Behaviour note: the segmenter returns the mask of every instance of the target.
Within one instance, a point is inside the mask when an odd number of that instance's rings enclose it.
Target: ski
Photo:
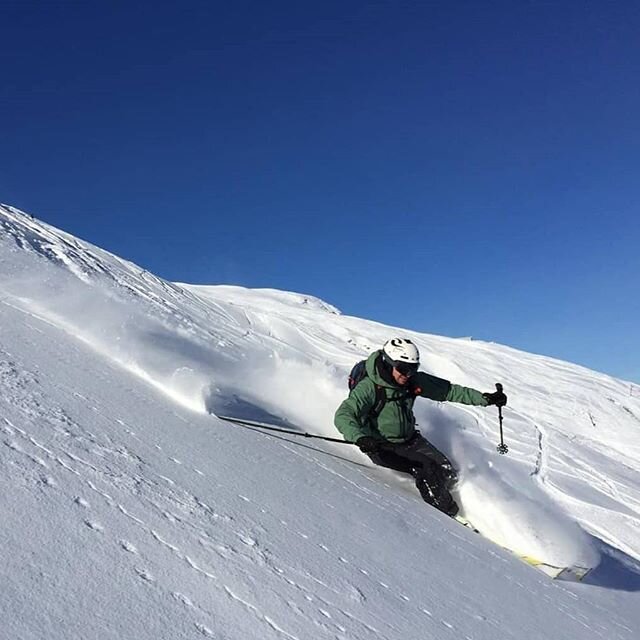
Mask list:
[[[518,553],[502,545],[497,545],[511,553],[524,562],[541,571],[553,579],[576,582],[581,582],[588,574],[591,570],[591,568],[576,566],[557,566],[550,564],[531,556]],[[453,519],[460,524],[470,529],[491,542],[494,542],[480,533],[471,522],[456,514]]]

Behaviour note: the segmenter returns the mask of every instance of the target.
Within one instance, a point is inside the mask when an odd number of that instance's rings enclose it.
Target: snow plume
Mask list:
[[[460,502],[464,505],[464,514],[485,537],[524,556],[531,556],[556,566],[578,566],[595,567],[599,562],[599,555],[588,537],[573,519],[557,504],[549,500],[548,496],[535,484],[528,482],[529,478],[522,474],[522,469],[512,468],[508,473],[503,464],[500,468],[468,450],[462,456],[465,466],[457,491]],[[475,456],[477,461],[471,462]]]
[[[221,358],[201,344],[200,349],[192,338],[181,334],[180,327],[171,326],[160,318],[150,317],[136,301],[125,301],[114,295],[105,295],[103,290],[69,281],[67,274],[58,274],[56,278],[44,283],[30,284],[28,297],[17,292],[25,290],[24,282],[18,283],[18,291],[12,292],[15,305],[65,331],[160,389],[182,404],[194,410],[202,410],[202,388],[211,381],[212,364]]]
[[[205,387],[210,384],[217,367],[228,368],[233,360],[217,347],[204,332],[199,332],[178,316],[172,315],[165,305],[154,304],[151,296],[142,297],[126,282],[132,278],[115,259],[110,265],[95,259],[89,260],[90,252],[76,244],[71,257],[65,249],[65,241],[49,232],[38,237],[36,228],[28,234],[30,251],[15,253],[9,269],[3,270],[0,283],[8,302],[65,331],[163,391],[180,403],[196,411],[204,411],[203,398]],[[101,265],[89,271],[85,264]]]
[[[194,411],[220,413],[240,403],[244,408],[253,407],[251,418],[270,416],[269,409],[296,422],[308,423],[310,413],[315,417],[314,424],[327,431],[332,429],[332,406],[335,402],[336,383],[327,373],[331,366],[304,352],[290,339],[291,345],[278,340],[274,346],[261,344],[256,328],[260,319],[250,320],[246,311],[234,312],[232,300],[243,290],[238,287],[221,287],[220,298],[223,303],[207,300],[208,287],[192,287],[197,296],[189,292],[186,285],[170,285],[129,263],[11,210],[12,225],[4,221],[4,227],[23,251],[16,252],[0,283],[13,304],[64,330],[162,391],[176,401]],[[247,300],[251,306],[254,298],[257,309],[290,307],[339,316],[335,308],[313,297],[272,290],[248,292]],[[254,342],[250,360],[240,342],[252,338]],[[304,411],[298,401],[305,398]],[[191,314],[184,312],[190,306]]]
[[[480,438],[477,431],[478,419],[481,410],[444,405],[425,406],[417,411],[422,423],[428,425],[422,433],[451,459],[458,472],[458,481],[454,494],[462,508],[461,513],[472,522],[485,537],[522,555],[530,555],[555,566],[575,565],[593,567],[599,563],[598,553],[589,538],[569,515],[542,490],[536,481],[532,481],[530,463],[507,456],[496,456],[494,444],[497,439],[497,428],[493,441],[485,437]]]

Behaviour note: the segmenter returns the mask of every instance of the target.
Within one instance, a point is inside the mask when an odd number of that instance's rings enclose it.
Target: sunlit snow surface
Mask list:
[[[414,333],[347,316],[311,295],[225,286],[205,287],[171,283],[7,206],[0,209],[0,506],[2,550],[0,605],[8,638],[334,638],[633,638],[640,629],[640,387],[581,367],[494,344]],[[416,413],[422,432],[451,457],[460,472],[459,500],[467,517],[491,540],[552,563],[599,565],[581,586],[555,583],[506,552],[425,506],[407,478],[372,466],[354,447],[258,432],[220,422],[210,414],[233,414],[337,438],[332,413],[346,394],[346,376],[352,364],[396,334],[409,336],[419,345],[424,371],[485,391],[501,380],[510,398],[503,422],[509,455],[499,456],[497,411],[417,400]]]

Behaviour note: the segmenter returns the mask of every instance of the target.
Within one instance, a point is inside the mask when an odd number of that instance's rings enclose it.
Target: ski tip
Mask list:
[[[566,581],[581,582],[590,572],[592,568],[576,566],[555,566],[544,562],[530,556],[519,556],[522,560],[541,571],[552,578]]]
[[[581,567],[568,567],[563,569],[557,577],[557,579],[565,580],[575,582],[582,582],[583,580],[592,570],[591,568]]]

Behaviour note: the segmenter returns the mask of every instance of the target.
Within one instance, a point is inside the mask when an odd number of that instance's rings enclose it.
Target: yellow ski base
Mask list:
[[[575,566],[561,567],[555,566],[528,555],[522,555],[502,545],[497,545],[511,553],[517,558],[541,571],[553,579],[557,579],[578,582],[582,581],[592,569],[590,568]],[[459,516],[452,518],[464,526],[472,530],[480,535],[482,535],[470,522]]]
[[[513,554],[532,566],[540,570],[554,579],[559,579],[571,581],[582,581],[591,570],[590,568],[576,566],[562,567],[558,567],[541,561],[529,556],[522,556],[518,554]]]

